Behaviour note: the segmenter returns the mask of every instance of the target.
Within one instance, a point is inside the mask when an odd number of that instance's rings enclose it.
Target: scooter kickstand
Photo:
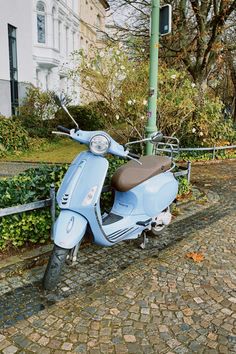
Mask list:
[[[145,249],[147,244],[149,241],[148,236],[147,238],[146,232],[144,232],[143,237],[143,241],[140,246],[142,249]]]
[[[74,266],[77,260],[78,251],[80,246],[80,243],[78,243],[72,250],[68,260],[69,265],[73,266],[73,264]]]

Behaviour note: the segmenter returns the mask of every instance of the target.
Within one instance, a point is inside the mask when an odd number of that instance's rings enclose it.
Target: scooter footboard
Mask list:
[[[58,246],[67,249],[71,249],[77,245],[82,239],[85,233],[87,226],[87,220],[81,215],[77,213],[70,210],[62,210],[59,215],[54,226],[54,243]]]

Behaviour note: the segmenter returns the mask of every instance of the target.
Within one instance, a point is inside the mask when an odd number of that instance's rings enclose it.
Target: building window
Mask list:
[[[70,28],[66,27],[66,53],[67,57],[69,53],[69,29]]]
[[[101,27],[101,16],[98,14],[96,18],[96,27],[100,29]]]
[[[46,41],[46,31],[45,27],[46,19],[45,10],[45,6],[43,2],[42,1],[38,1],[37,6],[37,27],[38,39],[38,43],[45,43]]]
[[[52,9],[52,27],[53,43],[53,48],[56,48],[56,37],[55,39],[56,33],[56,10],[54,6]]]
[[[8,30],[9,50],[9,59],[10,75],[10,79],[11,99],[11,103],[12,113],[14,116],[17,112],[18,102],[18,76],[17,57],[17,53],[16,32],[16,28],[10,25],[8,25]]]
[[[72,35],[72,48],[74,52],[75,49],[75,36],[76,34],[73,30]]]
[[[58,26],[58,48],[60,52],[61,50],[61,33],[62,25],[61,21],[59,21]]]

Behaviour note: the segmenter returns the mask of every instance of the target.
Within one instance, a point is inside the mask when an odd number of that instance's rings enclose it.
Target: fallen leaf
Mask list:
[[[186,253],[186,257],[191,259],[195,262],[200,262],[204,260],[204,255],[200,253],[192,252],[187,254]]]
[[[115,315],[115,316],[119,314],[121,312],[117,309],[115,308],[111,308],[113,309],[110,309],[110,313],[113,315]]]

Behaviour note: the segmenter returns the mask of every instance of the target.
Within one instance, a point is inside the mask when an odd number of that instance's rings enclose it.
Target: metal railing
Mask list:
[[[29,211],[31,211],[44,208],[46,207],[50,207],[50,212],[52,221],[51,234],[51,238],[53,238],[53,228],[55,221],[56,210],[55,191],[55,187],[53,183],[50,188],[50,198],[43,200],[37,201],[30,203],[15,206],[2,209],[0,209],[0,217],[3,217],[18,214]]]
[[[216,153],[216,151],[223,150],[232,149],[236,149],[236,145],[226,146],[221,146],[205,147],[187,148],[175,148],[171,149],[165,148],[158,148],[158,143],[155,147],[155,154],[157,151],[161,151],[169,153],[176,153],[178,154],[179,152],[198,151],[212,151],[212,159],[215,159]]]
[[[190,183],[191,175],[191,163],[189,160],[187,163],[187,169],[186,167],[178,166],[179,171],[175,172],[174,171],[174,176],[177,177],[186,176],[188,183]]]

